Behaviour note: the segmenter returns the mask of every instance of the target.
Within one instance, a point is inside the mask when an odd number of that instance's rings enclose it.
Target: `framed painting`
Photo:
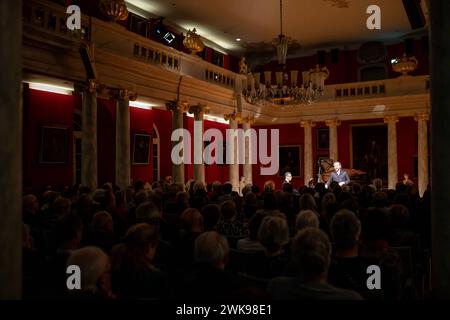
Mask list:
[[[150,162],[150,147],[152,139],[151,140],[151,135],[147,134],[134,134],[133,149],[133,162],[132,160],[133,165],[142,165],[149,164]]]
[[[329,148],[329,129],[327,128],[318,128],[317,131],[317,149],[320,150],[328,150]]]
[[[66,164],[68,157],[68,128],[64,127],[59,127],[43,126],[41,129],[41,141],[39,159],[39,164]]]
[[[291,172],[292,176],[299,177],[301,174],[301,145],[294,145],[292,146],[279,146],[279,163],[280,167],[279,174],[280,176],[284,176],[285,172]]]

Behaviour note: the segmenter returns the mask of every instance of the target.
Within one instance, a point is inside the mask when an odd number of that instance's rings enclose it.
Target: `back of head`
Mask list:
[[[81,218],[77,215],[73,213],[68,214],[61,217],[56,221],[55,230],[55,234],[58,245],[64,245],[70,242],[74,247],[80,244],[83,226]]]
[[[223,202],[220,209],[221,209],[221,213],[224,220],[229,221],[227,220],[231,220],[235,217],[236,213],[236,206],[234,202],[235,201],[228,200],[224,202]]]
[[[180,217],[181,226],[181,230],[182,229],[188,232],[192,232],[199,231],[203,229],[203,218],[201,214],[197,209],[193,208],[189,208],[185,210],[184,210]]]
[[[373,206],[380,208],[387,207],[388,203],[387,199],[387,195],[385,192],[377,191],[379,192],[375,192],[373,196]]]
[[[229,251],[227,240],[222,236],[218,233],[214,231],[209,231],[202,234],[195,240],[194,249],[194,255],[196,263],[201,263],[211,265],[217,267],[224,267]]]
[[[92,226],[95,231],[101,231],[109,233],[113,233],[113,219],[110,213],[106,211],[99,211],[93,216],[92,221]]]
[[[130,248],[135,249],[139,249],[143,251],[150,245],[154,247],[157,243],[159,237],[157,228],[155,226],[144,223],[139,223],[130,227],[127,232],[125,236],[125,244]]]
[[[201,213],[204,222],[205,230],[210,231],[208,230],[213,230],[216,226],[220,219],[220,215],[221,215],[219,206],[215,204],[208,204],[202,208]]]
[[[378,178],[377,178],[373,180],[373,183],[376,190],[378,191],[382,189],[382,183],[383,185],[382,179]]]
[[[24,210],[35,213],[39,210],[39,202],[36,196],[32,194],[28,194],[23,197],[23,206]]]
[[[227,181],[224,185],[223,183],[222,190],[224,194],[231,194],[232,190],[232,184],[228,182]]]
[[[410,216],[408,208],[405,206],[400,204],[396,204],[391,206],[389,210],[391,226],[394,228],[403,228],[408,227],[409,222],[410,220]]]
[[[262,221],[258,231],[258,239],[261,244],[269,251],[277,250],[285,246],[289,241],[289,230],[288,225],[286,219],[276,216],[266,216]]]
[[[317,215],[314,211],[310,210],[304,210],[300,211],[296,218],[296,229],[299,230],[303,229],[307,227],[313,227],[318,228],[319,226],[319,220]]]
[[[342,209],[335,214],[330,223],[331,233],[336,244],[336,249],[352,249],[358,242],[361,232],[361,224],[359,220],[356,216],[352,211],[346,209]]]
[[[199,191],[206,192],[206,187],[204,183],[200,181],[196,181],[193,186],[193,192],[194,194],[198,192]]]
[[[267,192],[271,192],[275,191],[275,184],[273,180],[269,180],[264,183],[264,191]]]
[[[99,247],[88,246],[83,248],[79,249],[73,251],[67,261],[67,266],[74,265],[78,266],[81,271],[81,290],[86,291],[96,292],[100,289],[99,286],[99,281],[100,277],[110,270],[110,259]]]
[[[148,201],[148,194],[145,190],[141,190],[135,193],[135,203],[137,206],[144,202]]]
[[[316,203],[314,198],[311,194],[307,193],[306,193],[302,195],[299,200],[299,209],[302,210],[306,210],[308,209],[317,212],[317,208]]]
[[[154,225],[159,225],[161,221],[162,217],[161,213],[159,209],[154,203],[150,201],[146,201],[146,202],[140,204],[137,208],[135,212],[136,218],[136,222],[138,223],[143,222]]]
[[[53,209],[55,213],[56,214],[60,216],[63,215],[69,214],[71,210],[71,202],[69,199],[62,197],[57,197],[53,203]]]
[[[292,257],[299,269],[300,274],[304,276],[306,280],[315,278],[327,272],[330,264],[331,246],[327,236],[321,229],[308,227],[298,232],[293,240],[292,249]]]

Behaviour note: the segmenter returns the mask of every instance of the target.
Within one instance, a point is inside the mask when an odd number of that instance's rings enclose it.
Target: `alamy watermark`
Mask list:
[[[171,157],[172,163],[176,165],[185,164],[245,164],[244,147],[246,143],[249,151],[248,159],[248,163],[255,164],[259,161],[261,165],[260,170],[260,175],[273,175],[278,173],[279,169],[279,129],[257,129],[251,128],[244,131],[242,128],[234,129],[226,129],[225,139],[219,129],[208,129],[202,134],[202,121],[194,121],[194,139],[192,139],[191,133],[186,129],[181,128],[173,131],[171,136],[171,140],[178,143],[173,146],[171,153]],[[191,151],[192,141],[194,154],[193,157]],[[205,142],[210,142],[202,151]]]
[[[72,31],[81,29],[81,10],[79,6],[77,5],[71,5],[67,7],[66,13],[71,15],[66,19],[66,25],[68,29]]]

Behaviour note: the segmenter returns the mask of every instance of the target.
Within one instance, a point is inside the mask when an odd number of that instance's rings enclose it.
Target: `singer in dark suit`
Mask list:
[[[336,172],[332,172],[329,179],[326,183],[326,188],[329,188],[330,184],[334,181],[335,181],[341,186],[348,184],[351,182],[347,172],[342,170],[341,169],[341,163],[337,161],[333,163],[335,171]]]

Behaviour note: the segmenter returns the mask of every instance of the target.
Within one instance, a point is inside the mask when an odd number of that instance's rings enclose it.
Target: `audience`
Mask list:
[[[93,190],[80,185],[57,188],[49,186],[40,197],[36,197],[31,188],[27,188],[23,200],[23,292],[26,299],[46,298],[101,299],[107,298],[160,300],[175,297],[187,297],[195,299],[226,299],[235,297],[256,298],[268,293],[276,299],[347,299],[374,298],[374,293],[385,300],[404,299],[414,280],[406,271],[423,265],[415,272],[429,277],[423,258],[430,247],[430,234],[426,227],[430,225],[430,189],[420,198],[415,186],[399,183],[394,190],[385,190],[376,179],[373,186],[354,184],[342,188],[335,184],[328,189],[319,183],[314,188],[304,187],[297,192],[277,190],[274,181],[267,181],[261,194],[257,185],[246,185],[241,196],[232,190],[232,184],[216,182],[206,185],[192,180],[187,186],[172,183],[169,179],[150,183],[139,181],[123,189],[109,183],[102,184],[101,189]],[[84,290],[68,293],[66,286],[68,264],[77,264],[87,271],[82,280]],[[382,275],[382,290],[367,291],[367,266],[372,264],[380,266]],[[413,261],[402,260],[397,247],[411,248]],[[409,291],[409,297],[414,297],[414,291]]]
[[[331,261],[331,246],[327,236],[324,232],[316,228],[308,227],[298,232],[293,240],[292,257],[296,264],[298,269],[298,277],[279,277],[270,281],[268,291],[275,299],[292,300],[359,300],[363,298],[357,293],[350,290],[337,288],[331,285],[327,282],[328,269]]]

